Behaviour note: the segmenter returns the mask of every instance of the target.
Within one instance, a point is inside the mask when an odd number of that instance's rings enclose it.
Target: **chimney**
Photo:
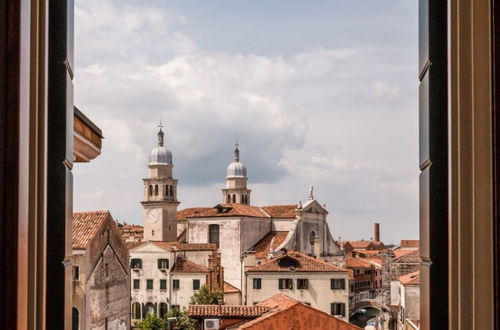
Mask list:
[[[313,245],[314,251],[313,250],[315,257],[320,258],[321,251],[320,238],[319,236],[315,236]]]
[[[374,223],[374,241],[380,241],[380,224],[378,223]]]

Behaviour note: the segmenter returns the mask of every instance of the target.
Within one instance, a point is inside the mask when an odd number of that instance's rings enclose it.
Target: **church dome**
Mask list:
[[[164,146],[156,146],[151,152],[149,156],[149,165],[173,165],[172,162],[172,153]]]
[[[164,145],[164,134],[161,128],[161,123],[160,126],[160,130],[158,133],[158,146],[153,149],[152,150],[149,156],[149,165],[173,165],[172,160],[172,154]]]
[[[238,161],[234,161],[228,166],[227,171],[227,177],[246,177],[247,175],[247,171],[246,166],[242,163]]]
[[[227,168],[227,178],[236,177],[247,177],[247,171],[246,167],[239,159],[239,153],[238,144],[236,144],[236,148],[234,152],[234,160]]]

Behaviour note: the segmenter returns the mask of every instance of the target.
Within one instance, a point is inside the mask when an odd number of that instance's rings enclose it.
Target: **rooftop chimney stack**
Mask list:
[[[374,241],[380,241],[380,224],[378,223],[374,223]]]

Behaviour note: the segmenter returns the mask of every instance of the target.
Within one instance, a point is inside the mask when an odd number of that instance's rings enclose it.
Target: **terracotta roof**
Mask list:
[[[256,259],[267,259],[267,257],[270,252],[271,243],[272,241],[272,249],[276,249],[280,245],[281,245],[287,236],[289,231],[272,231],[267,234],[255,245],[253,249],[256,253]]]
[[[218,217],[237,217],[241,216],[248,217],[265,218],[269,218],[269,215],[264,212],[261,208],[253,206],[241,204],[219,204],[214,207],[196,213],[192,215],[188,216],[188,218],[195,218]]]
[[[404,285],[419,285],[420,283],[420,276],[419,271],[415,271],[417,272],[410,273],[399,277],[399,281]]]
[[[345,261],[345,264],[347,268],[369,268],[373,265],[366,261],[362,259],[364,258],[351,257],[347,257]]]
[[[406,263],[420,263],[421,259],[420,258],[420,250],[418,249],[416,250],[411,250],[410,253],[405,254],[392,260],[392,263],[397,263],[401,262]]]
[[[381,266],[383,262],[381,258],[371,257],[367,257],[369,258],[363,258],[363,260],[371,263],[376,263],[378,268],[381,268]]]
[[[401,240],[400,245],[401,248],[419,248],[420,246],[419,240]]]
[[[108,216],[111,217],[110,211],[106,210],[99,210],[101,211],[73,212],[72,231],[72,248],[76,250],[85,250],[90,242],[93,238],[97,232]]]
[[[273,218],[278,219],[295,219],[296,215],[297,205],[275,205],[271,206],[265,206],[261,208]]]
[[[188,217],[192,217],[201,212],[211,209],[210,207],[194,207],[192,208],[188,208],[181,210],[177,212],[177,220],[180,221],[185,221]]]
[[[372,256],[380,254],[382,252],[379,250],[369,250],[361,249],[357,249],[353,252],[356,253],[362,254],[368,256]]]
[[[144,233],[144,229],[143,226],[137,225],[124,225],[120,227],[119,228],[121,236],[125,240],[131,236],[135,238],[143,238]]]
[[[183,257],[178,257],[171,270],[172,273],[208,273],[209,269],[206,267],[193,262]]]
[[[188,305],[188,315],[191,317],[214,317],[237,318],[252,318],[257,317],[267,312],[271,309],[270,307],[254,305],[255,306],[235,305]]]
[[[140,242],[136,241],[134,242],[124,242],[126,247],[127,247],[128,251],[129,250],[145,243],[146,242]]]
[[[398,258],[402,256],[413,252],[415,250],[401,249],[395,249],[397,250],[393,250],[394,256],[396,258]]]
[[[258,303],[257,306],[263,306],[280,311],[299,303],[298,301],[282,293],[278,293],[273,296]]]
[[[216,244],[210,243],[190,243],[172,242],[154,241],[150,241],[154,244],[171,252],[176,251],[198,251],[217,250]]]
[[[372,241],[366,240],[363,240],[359,241],[349,241],[345,243],[349,243],[354,249],[366,249],[371,243],[372,245]]]
[[[287,254],[279,256],[263,262],[259,265],[258,265],[246,271],[249,272],[290,272],[291,270],[288,260],[289,260],[296,265],[293,269],[294,272],[347,272],[347,270],[333,265],[325,261],[311,257],[296,251],[289,251]]]
[[[237,293],[241,292],[240,290],[227,282],[224,281],[224,288],[223,292],[226,294],[227,293]]]
[[[280,330],[297,329],[314,330],[319,329],[342,330],[359,330],[360,328],[345,321],[336,318],[324,312],[312,307],[299,302],[281,293],[278,293],[255,306],[273,308],[268,312],[255,319],[242,323],[233,326],[229,326],[228,329],[270,329]]]

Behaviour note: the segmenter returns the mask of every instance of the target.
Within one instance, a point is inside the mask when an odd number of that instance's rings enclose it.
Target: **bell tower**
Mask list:
[[[246,166],[240,161],[240,156],[239,145],[236,141],[234,153],[234,158],[233,162],[229,165],[227,169],[226,182],[226,186],[223,190],[222,188],[223,198],[222,204],[243,204],[250,205],[250,196],[251,190],[247,189],[247,183],[248,179]]]
[[[144,239],[147,241],[177,241],[177,208],[180,202],[177,199],[177,180],[173,178],[172,174],[173,170],[172,154],[164,145],[164,133],[162,130],[163,125],[160,122],[158,136],[158,144],[151,152],[149,158],[148,171],[149,173],[148,178],[143,178],[144,186],[144,199],[141,203],[144,209]]]

